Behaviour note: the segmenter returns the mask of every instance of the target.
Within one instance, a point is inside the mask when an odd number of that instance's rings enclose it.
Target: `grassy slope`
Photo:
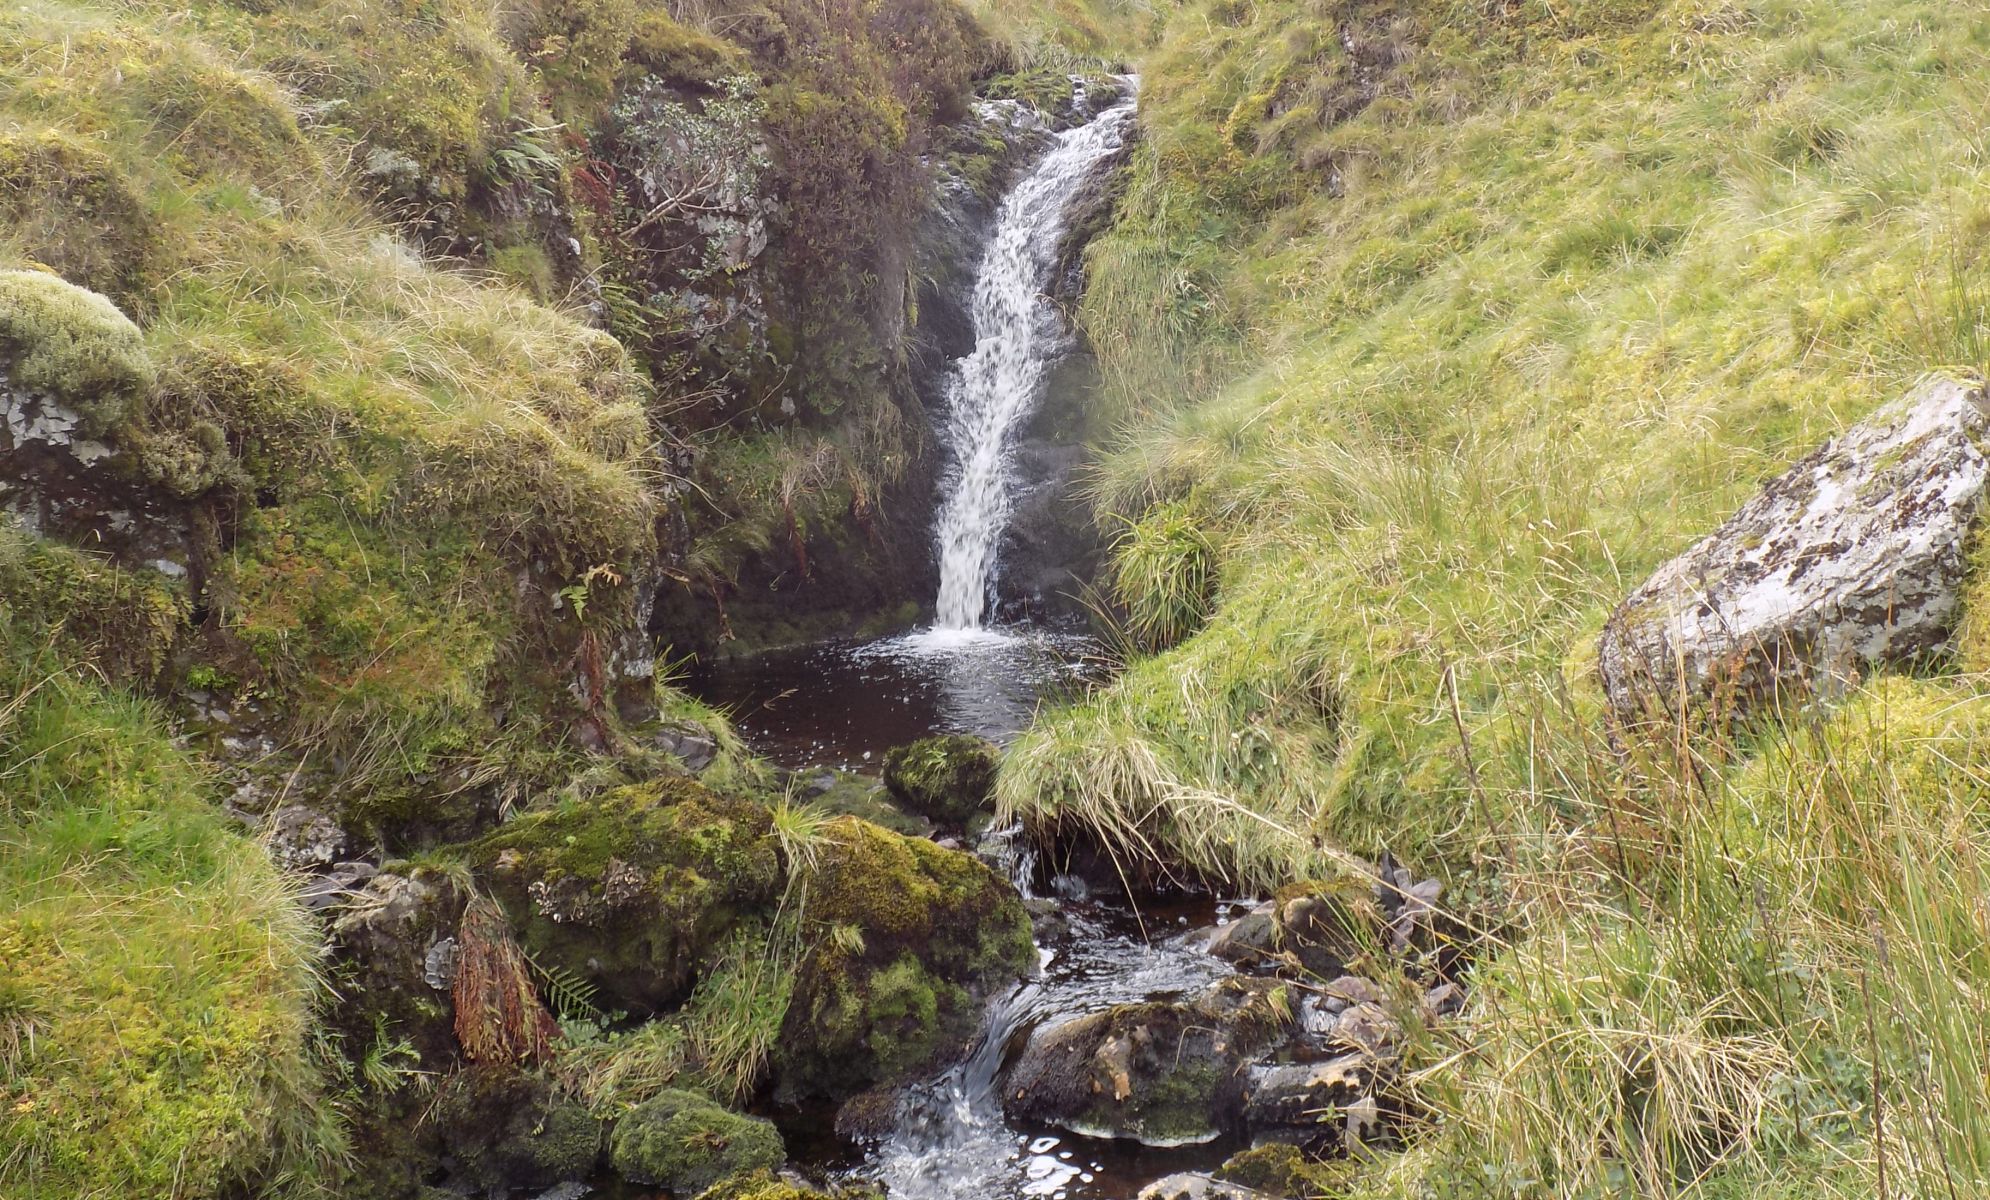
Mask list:
[[[1220,576],[1208,625],[1086,702],[1048,716],[1007,759],[999,793],[1009,811],[1107,830],[1251,884],[1332,868],[1336,847],[1442,863],[1461,896],[1496,889],[1514,926],[1479,975],[1474,1021],[1416,1082],[1443,1131],[1368,1180],[1376,1190],[1477,1194],[1840,1193],[1971,1191],[1985,1166],[1978,910],[1989,754],[1974,632],[1955,671],[1872,685],[1836,717],[1809,717],[1743,748],[1693,743],[1677,760],[1620,760],[1607,753],[1587,661],[1605,614],[1649,570],[1704,532],[1783,465],[1932,369],[1985,363],[1983,256],[1990,247],[1983,72],[1990,31],[1970,6],[1793,0],[1589,0],[1511,3],[1237,0],[1183,9],[1146,69],[1146,127],[1121,226],[1092,249],[1087,315],[1129,429],[1099,474],[1101,510],[1133,524],[1121,597],[1144,635],[1194,618],[1210,556]]]
[[[259,847],[225,825],[203,770],[168,740],[155,708],[62,670],[46,630],[0,603],[0,895],[0,1194],[21,1198],[205,1196],[232,1184],[262,1180],[280,1194],[322,1178],[339,1161],[343,1144],[323,1098],[311,1029],[318,933]],[[0,577],[58,569],[12,539],[0,544]]]

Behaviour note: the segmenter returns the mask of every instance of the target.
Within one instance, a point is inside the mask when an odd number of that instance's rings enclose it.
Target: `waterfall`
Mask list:
[[[958,362],[948,382],[948,418],[945,433],[952,468],[936,524],[941,579],[936,608],[936,627],[952,631],[981,628],[993,583],[997,547],[1013,503],[1008,441],[1038,401],[1049,367],[1072,346],[1072,334],[1044,293],[1066,232],[1070,197],[1123,147],[1134,116],[1134,98],[1129,94],[1090,122],[1061,133],[1047,154],[1001,202],[993,235],[977,269],[971,310],[976,342],[973,350]]]

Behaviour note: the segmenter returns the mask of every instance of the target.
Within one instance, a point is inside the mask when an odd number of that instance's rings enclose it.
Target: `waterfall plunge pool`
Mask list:
[[[1108,672],[1097,643],[1085,635],[1022,627],[966,630],[926,629],[874,640],[835,640],[776,650],[696,668],[688,680],[693,695],[725,711],[755,751],[786,769],[823,768],[875,773],[888,749],[937,733],[975,734],[1004,744],[1027,726],[1039,704],[1069,698]]]

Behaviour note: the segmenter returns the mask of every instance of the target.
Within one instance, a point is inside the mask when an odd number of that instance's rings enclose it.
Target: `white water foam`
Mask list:
[[[994,580],[996,549],[1014,503],[1009,440],[1039,399],[1049,367],[1072,346],[1073,334],[1044,292],[1067,227],[1071,196],[1121,149],[1133,124],[1135,105],[1130,85],[1126,97],[1086,124],[1059,134],[1051,150],[1005,198],[997,215],[995,232],[977,270],[972,310],[976,341],[973,351],[958,362],[949,383],[947,441],[951,457],[950,486],[935,523],[942,578],[935,610],[938,629],[975,631],[983,625]]]

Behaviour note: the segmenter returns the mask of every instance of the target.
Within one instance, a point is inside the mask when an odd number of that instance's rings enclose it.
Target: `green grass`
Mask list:
[[[1120,225],[1091,248],[1085,314],[1122,426],[1094,481],[1102,523],[1132,522],[1116,570],[1160,598],[1154,552],[1191,511],[1219,575],[1207,623],[1090,697],[1047,715],[1011,749],[997,785],[1002,810],[1253,889],[1345,869],[1385,848],[1445,877],[1464,915],[1487,924],[1464,1021],[1417,1035],[1407,1091],[1427,1118],[1404,1155],[1369,1164],[1353,1193],[1378,1196],[1974,1196],[1984,1177],[1981,914],[1983,583],[1973,583],[1957,658],[1918,678],[1869,681],[1836,710],[1794,711],[1739,740],[1691,730],[1667,750],[1612,744],[1593,677],[1595,635],[1620,598],[1803,453],[1931,372],[1984,368],[1990,203],[1982,71],[1990,28],[1957,5],[1752,0],[1479,4],[1265,1],[1184,7],[1144,69],[1144,124]]]
[[[258,845],[225,824],[205,773],[169,741],[154,707],[67,672],[26,623],[0,610],[0,900],[0,1160],[0,1193],[22,1200],[213,1195],[230,1186],[255,1185],[274,1195],[309,1194],[336,1175],[344,1153],[339,1126],[321,1087],[312,1015],[320,990],[315,972],[318,932]]]

